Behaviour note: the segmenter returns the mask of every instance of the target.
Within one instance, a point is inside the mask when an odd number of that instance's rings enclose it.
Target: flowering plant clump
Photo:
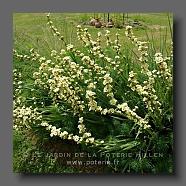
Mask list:
[[[32,130],[38,135],[45,132],[47,139],[57,138],[63,140],[69,140],[81,145],[97,149],[104,152],[126,152],[130,151],[147,153],[148,151],[154,152],[158,149],[162,152],[166,148],[170,150],[171,146],[160,149],[158,145],[166,130],[171,136],[172,126],[172,88],[173,84],[172,71],[172,66],[173,56],[171,51],[166,55],[158,51],[150,51],[148,42],[142,41],[134,35],[132,26],[126,26],[125,35],[116,34],[113,42],[110,30],[99,31],[96,39],[93,39],[88,28],[84,28],[80,25],[77,26],[77,37],[80,44],[79,49],[75,44],[66,42],[64,37],[54,25],[50,18],[50,14],[47,14],[48,25],[54,37],[58,38],[64,45],[59,51],[55,50],[50,50],[50,55],[46,56],[39,53],[36,49],[32,48],[27,55],[23,55],[14,49],[14,56],[17,61],[33,63],[37,63],[38,66],[33,73],[33,81],[29,85],[21,81],[21,74],[16,68],[14,71],[14,107],[13,112],[15,130]],[[120,41],[120,37],[125,37],[133,44],[131,48],[135,47],[135,55],[137,58],[128,57],[123,53],[124,47]],[[154,166],[154,158],[146,163]],[[115,169],[121,170],[126,161]],[[141,163],[146,161],[146,156],[140,159]],[[111,52],[107,53],[109,47]],[[136,165],[133,161],[132,165]],[[154,168],[154,172],[158,171]]]

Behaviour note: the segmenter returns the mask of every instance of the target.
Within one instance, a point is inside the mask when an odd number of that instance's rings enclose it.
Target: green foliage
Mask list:
[[[50,174],[59,173],[73,173],[77,171],[71,167],[69,167],[61,166],[56,157],[50,156],[49,152],[47,152],[42,148],[40,144],[33,144],[33,140],[28,138],[28,136],[25,136],[25,133],[17,132],[19,131],[14,131],[13,146],[14,147],[13,152],[13,171],[17,173],[30,174],[28,173],[37,174],[45,174],[52,173]]]
[[[89,27],[89,32],[80,28],[78,32],[88,41],[81,42],[77,38],[74,28],[77,24],[82,23],[86,24],[89,18],[88,14],[75,14],[78,16],[73,16],[70,14],[56,14],[54,21],[58,28],[53,27],[53,22],[50,26],[51,30],[49,30],[45,27],[43,15],[35,15],[41,18],[37,20],[44,28],[37,33],[38,28],[32,28],[32,19],[31,15],[27,15],[27,32],[32,35],[33,40],[29,40],[27,36],[17,31],[25,27],[20,20],[26,17],[24,14],[15,14],[14,19],[15,23],[15,47],[16,51],[14,59],[14,68],[23,75],[14,83],[15,106],[13,106],[16,114],[22,106],[36,108],[36,112],[43,117],[41,119],[33,115],[35,123],[31,123],[27,129],[22,130],[22,134],[18,131],[14,131],[14,171],[28,173],[53,173],[80,172],[80,170],[59,165],[58,159],[46,157],[46,151],[43,144],[52,141],[57,144],[61,141],[68,144],[67,137],[57,135],[48,129],[46,129],[40,124],[43,122],[47,125],[63,131],[68,131],[68,138],[72,133],[74,138],[83,136],[78,129],[80,123],[87,127],[85,133],[91,134],[93,139],[93,143],[85,142],[90,138],[85,138],[79,145],[84,151],[94,153],[121,153],[132,154],[132,156],[121,157],[118,159],[120,163],[116,165],[108,165],[108,171],[112,171],[121,173],[138,173],[142,174],[153,173],[172,173],[174,169],[173,164],[173,96],[172,84],[164,73],[161,75],[161,65],[155,60],[155,56],[161,52],[163,56],[162,59],[167,66],[164,70],[172,76],[173,61],[171,43],[171,33],[167,26],[173,26],[166,21],[168,17],[163,14],[141,14],[137,15],[133,14],[129,14],[129,19],[136,20],[143,22],[146,26],[134,28],[136,42],[129,43],[122,29],[113,28],[111,34],[109,32],[102,38],[99,51],[107,57],[103,59],[95,53],[92,43],[98,40],[97,35],[97,31],[105,32],[104,28],[97,29]],[[97,66],[87,65],[91,60],[85,63],[80,53],[82,53],[94,61]],[[107,58],[114,60],[117,55],[120,59],[119,67],[115,69],[115,64],[108,63]],[[84,108],[81,112],[74,109],[78,101],[83,101]],[[92,99],[104,110],[99,111],[90,107]],[[26,135],[30,132],[30,134],[37,137],[37,142],[33,145]],[[139,41],[147,40],[146,50],[141,51]],[[84,73],[77,77],[79,64],[82,69],[88,69],[89,73]],[[122,17],[118,14],[113,14],[118,25],[122,23]],[[117,46],[117,33],[121,34],[118,41],[121,43],[120,53],[115,49]],[[107,95],[108,91],[104,91],[107,85],[111,85],[112,89],[109,93],[113,93],[112,98]],[[158,31],[153,31],[152,26],[159,23],[162,29]],[[91,84],[87,84],[86,80],[96,84],[96,88],[89,88]],[[73,91],[75,96],[71,92],[69,97],[62,91]],[[144,72],[144,64],[148,64],[149,69]],[[69,78],[64,87],[59,86],[64,83],[66,77]],[[110,104],[111,99],[117,100],[117,104]],[[134,78],[130,83],[131,72],[134,72]],[[147,52],[145,60],[138,60]],[[153,76],[155,82],[147,84],[150,80]],[[142,91],[138,91],[136,84],[142,87]],[[72,49],[68,49],[69,44],[74,44]],[[151,100],[150,94],[158,97]],[[154,72],[159,72],[149,76],[148,72]],[[35,51],[27,52],[31,48],[35,48]],[[32,75],[38,71],[39,77]],[[96,67],[103,69],[95,72]],[[50,84],[48,79],[56,81]],[[18,85],[18,81],[22,81],[20,88]],[[18,104],[18,98],[21,98],[22,102]],[[156,101],[160,102],[161,106],[156,105]],[[148,102],[143,99],[149,96]],[[92,38],[88,39],[90,31]],[[57,75],[51,70],[57,70]],[[147,89],[147,95],[142,92]],[[24,114],[17,119],[24,118]],[[110,44],[105,44],[110,41],[114,41]],[[109,113],[109,108],[114,110]],[[116,158],[109,159],[113,162]],[[100,74],[105,70],[106,74]],[[83,117],[83,123],[79,122]],[[32,154],[40,154],[35,157]],[[142,121],[143,127],[139,126]],[[152,109],[148,108],[149,103]],[[29,120],[31,116],[26,116]],[[60,36],[61,32],[64,39]],[[44,32],[44,38],[41,37]],[[52,34],[59,37],[53,37]],[[73,69],[74,62],[76,66]],[[80,19],[76,18],[80,15]],[[106,82],[106,75],[108,79]],[[19,124],[15,122],[14,125]]]

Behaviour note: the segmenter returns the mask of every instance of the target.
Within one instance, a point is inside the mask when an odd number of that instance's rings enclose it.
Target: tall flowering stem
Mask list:
[[[141,41],[134,35],[133,31],[131,26],[127,26],[126,29],[125,33],[128,38],[138,47],[139,55],[140,53],[139,60],[141,63],[141,73],[146,76],[147,76],[147,80],[143,81],[143,83],[141,86],[136,77],[137,74],[133,72],[134,71],[129,72],[129,78],[128,80],[130,84],[129,85],[133,91],[137,91],[139,95],[141,95],[143,96],[143,100],[148,110],[153,113],[154,111],[158,111],[160,115],[161,113],[161,103],[158,101],[159,99],[156,94],[156,89],[155,91],[154,86],[155,80],[153,74],[149,69],[148,60],[148,47],[147,42]]]

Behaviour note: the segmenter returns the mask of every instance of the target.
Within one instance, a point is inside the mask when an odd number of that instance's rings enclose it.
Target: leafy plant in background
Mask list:
[[[157,51],[152,47],[153,43],[149,41],[142,41],[135,35],[131,26],[126,26],[125,32],[125,36],[116,32],[115,40],[111,40],[111,34],[110,30],[104,30],[97,33],[97,37],[93,39],[87,28],[84,28],[80,25],[77,26],[77,35],[78,39],[81,43],[79,47],[72,43],[67,43],[64,37],[54,25],[50,18],[50,13],[47,17],[49,27],[53,35],[63,43],[61,50],[50,50],[50,56],[42,56],[37,50],[32,48],[27,54],[20,54],[18,50],[14,50],[14,60],[30,64],[33,63],[39,68],[34,68],[33,76],[33,80],[29,82],[21,81],[21,74],[18,69],[14,69],[14,108],[13,112],[14,120],[14,130],[23,131],[30,131],[39,138],[38,142],[42,143],[43,140],[54,140],[71,141],[86,150],[91,152],[114,153],[132,153],[133,157],[126,157],[122,159],[119,165],[110,168],[116,172],[145,173],[171,173],[173,170],[173,119],[172,70],[173,62],[172,43],[162,51]],[[131,46],[119,42],[121,37],[127,37],[132,44]]]

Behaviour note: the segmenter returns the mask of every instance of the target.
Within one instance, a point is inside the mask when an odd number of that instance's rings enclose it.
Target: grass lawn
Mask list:
[[[46,14],[44,13],[15,13],[13,16],[13,26],[14,40],[14,44],[16,48],[18,47],[23,50],[33,47],[37,47],[46,49],[46,47],[53,46],[56,48],[58,48],[60,44],[52,37],[52,39],[50,33],[46,24],[47,23]],[[170,37],[171,39],[170,33],[169,18],[172,27],[172,14],[162,13],[137,13],[139,14],[130,13],[127,20],[125,17],[125,22],[128,20],[137,20],[142,22],[142,27],[136,27],[135,32],[136,36],[146,39],[146,32],[149,36],[151,40],[152,38],[159,47],[160,38],[167,36],[167,42],[170,42]],[[105,28],[96,29],[87,25],[93,15],[89,13],[85,14],[86,13],[56,13],[51,15],[53,21],[56,26],[65,38],[68,43],[75,42],[77,41],[76,30],[76,26],[79,24],[85,24],[84,26],[89,28],[90,33],[94,36],[96,36],[98,31],[104,32]],[[121,34],[121,42],[126,42],[124,35],[124,29],[111,28],[113,29],[110,29],[112,33],[117,33],[117,32]],[[118,19],[117,14],[111,14],[110,17],[111,19],[113,16],[113,20],[122,24],[121,19],[121,14]],[[103,14],[98,15],[103,21]]]

